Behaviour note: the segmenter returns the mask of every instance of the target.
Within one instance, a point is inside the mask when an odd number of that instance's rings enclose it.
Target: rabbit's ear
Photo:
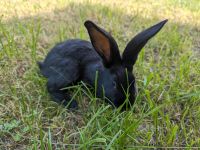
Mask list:
[[[127,45],[123,53],[122,57],[123,65],[130,71],[132,71],[134,65],[137,59],[138,55],[141,50],[145,45],[148,41],[148,40],[158,33],[160,30],[168,20],[165,20],[143,31],[135,36]]]
[[[113,37],[107,32],[101,28],[99,27],[91,21],[86,21],[84,24],[87,29],[88,32],[90,37],[91,42],[95,49],[98,53],[103,59],[104,63],[107,67],[112,66],[110,65],[121,63],[121,59],[117,44]]]

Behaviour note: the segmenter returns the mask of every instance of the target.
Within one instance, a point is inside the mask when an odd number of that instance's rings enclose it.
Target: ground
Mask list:
[[[134,149],[138,148],[185,147],[189,149],[200,146],[200,49],[200,5],[199,0],[162,0],[158,1],[150,0],[119,0],[115,2],[110,0],[80,0],[76,1],[70,0],[0,0],[0,36],[0,149],[63,149],[67,148],[72,149],[91,149],[95,148],[104,149],[118,149],[125,148]],[[135,103],[129,111],[122,112],[116,109],[98,99],[87,90],[83,90],[80,85],[73,88],[72,91],[79,101],[80,107],[78,111],[70,111],[63,107],[58,105],[52,101],[46,89],[46,79],[41,76],[36,62],[43,59],[52,46],[66,39],[79,38],[89,40],[88,34],[83,24],[86,19],[94,20],[93,21],[110,32],[115,37],[122,52],[128,41],[135,35],[142,30],[164,19],[170,19],[165,27],[144,47],[134,68],[134,73],[136,77],[139,92]]]

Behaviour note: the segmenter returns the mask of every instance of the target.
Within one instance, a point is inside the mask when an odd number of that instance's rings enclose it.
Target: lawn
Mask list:
[[[199,0],[161,0],[157,1],[151,0],[117,0],[116,2],[109,0],[36,0],[0,0],[0,36],[0,149],[96,149],[120,149],[165,148],[186,147],[189,149],[200,147],[200,5]],[[170,19],[164,27],[143,49],[134,68],[138,90],[138,95],[134,104],[130,110],[122,112],[118,109],[114,109],[108,104],[97,98],[81,84],[71,88],[74,95],[80,104],[79,109],[75,111],[71,111],[53,102],[46,89],[46,79],[40,75],[38,66],[36,62],[43,60],[50,49],[56,44],[67,39],[78,38],[90,40],[83,23],[88,19],[92,20],[96,23],[110,32],[115,38],[122,53],[128,41],[139,32],[160,21],[166,19]]]

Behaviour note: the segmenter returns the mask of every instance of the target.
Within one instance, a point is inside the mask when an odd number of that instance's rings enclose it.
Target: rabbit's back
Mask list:
[[[100,70],[104,69],[100,56],[97,53],[90,42],[83,40],[76,39],[72,40],[68,40],[62,43],[57,44],[47,55],[47,56],[44,61],[44,62],[39,63],[40,68],[41,72],[45,77],[50,78],[50,77],[55,78],[65,78],[65,80],[72,80],[73,82],[79,80],[77,79],[84,80],[87,82],[92,82],[95,71],[96,70]]]

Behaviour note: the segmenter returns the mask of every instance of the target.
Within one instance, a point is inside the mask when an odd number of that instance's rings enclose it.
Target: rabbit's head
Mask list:
[[[135,36],[127,45],[121,57],[120,54],[117,43],[111,35],[103,29],[99,27],[91,21],[86,21],[84,25],[87,29],[90,37],[91,42],[94,48],[101,57],[102,58],[105,69],[100,77],[100,83],[99,87],[103,87],[103,91],[105,95],[110,101],[113,104],[117,107],[121,106],[123,103],[123,108],[128,107],[133,104],[136,96],[135,78],[132,72],[133,71],[133,67],[137,59],[138,55],[141,50],[145,45],[150,38],[157,34],[167,21],[167,19],[143,31]],[[128,103],[125,104],[126,98]]]

